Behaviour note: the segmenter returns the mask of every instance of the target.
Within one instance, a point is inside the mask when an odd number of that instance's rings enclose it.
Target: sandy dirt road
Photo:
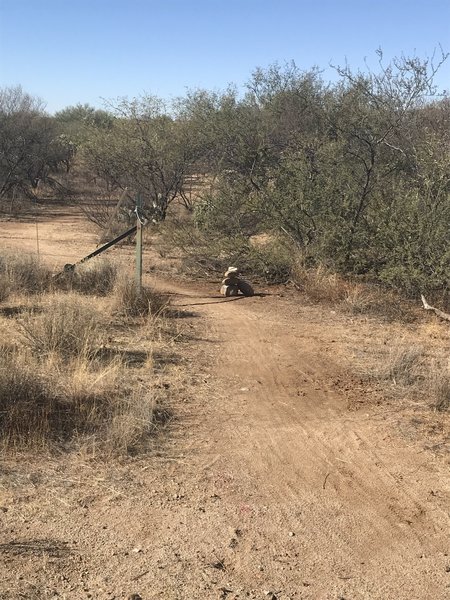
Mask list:
[[[2,485],[2,540],[0,544],[0,598],[96,598],[110,600],[138,595],[143,599],[233,599],[252,598],[329,600],[443,600],[450,597],[449,514],[450,489],[447,464],[419,442],[402,437],[390,412],[368,408],[350,412],[346,396],[336,382],[343,380],[339,341],[348,326],[320,308],[300,306],[294,299],[274,296],[222,300],[213,288],[169,282],[151,274],[148,281],[171,293],[172,303],[186,312],[189,341],[179,344],[187,374],[184,389],[178,390],[174,407],[176,417],[156,454],[105,465],[82,456],[52,457],[10,461],[2,468],[13,488]]]
[[[212,402],[195,434],[202,446],[204,481],[218,497],[216,513],[202,532],[204,539],[215,540],[228,529],[238,531],[230,547],[215,551],[225,565],[222,583],[226,589],[259,587],[280,597],[324,598],[446,598],[450,592],[448,566],[449,559],[448,482],[444,468],[430,456],[399,439],[389,421],[363,411],[348,412],[346,399],[332,385],[339,376],[339,368],[314,340],[314,329],[278,297],[223,302],[206,299],[192,303],[206,321],[220,351],[215,355],[210,383]]]

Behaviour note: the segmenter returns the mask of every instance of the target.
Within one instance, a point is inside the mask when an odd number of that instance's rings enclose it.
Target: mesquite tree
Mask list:
[[[19,85],[18,87],[0,89],[0,198],[13,197],[17,192],[28,197],[34,197],[36,188],[41,181],[57,186],[58,182],[54,175],[59,169],[61,165],[66,165],[73,151],[72,147],[65,138],[61,136],[54,120],[45,113],[42,101],[25,93]]]
[[[165,219],[168,207],[177,198],[182,198],[187,180],[192,173],[193,166],[200,155],[199,148],[188,122],[169,113],[161,100],[153,96],[146,96],[131,101],[123,100],[109,106],[114,118],[111,127],[92,129],[90,137],[84,146],[84,155],[92,169],[112,187],[127,189],[130,196],[140,194],[143,200],[146,213],[157,220]]]

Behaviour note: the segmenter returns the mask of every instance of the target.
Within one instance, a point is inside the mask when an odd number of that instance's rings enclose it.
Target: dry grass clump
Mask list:
[[[9,348],[1,347],[0,352],[0,410],[2,417],[0,424],[0,436],[4,445],[45,446],[52,442],[66,442],[82,436],[97,433],[104,437],[115,412],[115,397],[117,377],[120,369],[119,364],[93,368],[89,362],[79,360],[71,365],[63,365],[54,361],[46,362],[39,361],[24,347]]]
[[[360,284],[347,284],[343,301],[343,308],[348,310],[353,314],[364,314],[373,311],[377,301],[376,293],[368,288],[367,286]]]
[[[417,317],[417,311],[413,304],[392,291],[377,285],[364,282],[358,282],[347,279],[338,274],[331,272],[322,266],[312,269],[307,269],[300,264],[294,267],[292,273],[292,281],[313,303],[326,303],[338,306],[345,311],[355,314],[373,315],[388,320],[397,320],[403,322],[414,322]]]
[[[74,270],[65,271],[54,276],[50,269],[38,260],[34,255],[28,254],[14,255],[10,253],[0,254],[0,302],[4,301],[13,293],[39,294],[54,289],[65,291],[75,291],[83,294],[103,296],[110,294],[115,285],[119,267],[111,261],[97,258],[77,266]]]
[[[423,376],[421,366],[422,368],[424,357],[424,351],[422,347],[417,345],[408,345],[401,342],[391,347],[385,359],[384,363],[379,364],[376,374],[378,379],[391,381],[393,384],[403,386],[410,386],[418,382]]]
[[[127,454],[134,452],[139,449],[148,437],[155,429],[155,408],[157,403],[154,391],[140,386],[118,402],[116,406],[116,410],[108,428],[108,447],[112,453]]]
[[[128,279],[122,277],[118,282],[114,291],[114,310],[120,314],[129,317],[142,317],[150,315],[160,315],[164,312],[168,305],[168,300],[167,296],[148,287],[143,286],[140,293],[139,292],[136,285]]]
[[[124,373],[124,369],[120,359],[116,358],[106,362],[88,360],[78,357],[67,365],[59,363],[55,370],[57,374],[57,380],[54,387],[61,408],[65,411],[67,432],[71,435],[98,434],[99,439],[105,436],[117,410],[119,385]]]
[[[325,302],[334,303],[343,301],[348,293],[348,288],[346,283],[338,274],[328,271],[325,267],[321,266],[314,269],[307,269],[297,264],[292,271],[292,280],[299,289],[304,292],[311,301],[320,303]]]
[[[123,382],[126,378],[125,367],[117,357],[106,363],[78,357],[68,363],[50,358],[44,361],[37,359],[28,349],[21,346],[13,347],[2,346],[0,352],[0,438],[2,446],[45,447],[56,445],[83,446],[88,445],[106,455],[130,453],[141,448],[155,428],[153,413],[155,405],[153,390],[126,391],[123,387]]]
[[[13,330],[12,319],[1,321],[2,332],[9,332],[9,338],[15,342],[0,347],[0,437],[5,445],[43,446],[52,441],[65,441],[74,436],[100,429],[106,423],[117,381],[111,374],[111,364],[103,365],[93,360],[99,341],[99,327],[96,312],[83,299],[72,295],[51,296],[41,303],[40,310],[30,310],[22,313]]]
[[[43,264],[34,255],[5,253],[0,256],[0,294],[5,300],[12,293],[31,293],[35,294],[40,293],[46,290],[51,286],[52,276],[50,269]]]
[[[36,371],[35,365],[28,353],[16,348],[0,346],[0,431],[3,442],[9,444],[24,441],[28,442],[45,439],[54,428],[55,406],[55,400],[49,392],[48,383],[42,375]]]
[[[118,265],[105,259],[96,258],[76,266],[74,270],[68,271],[61,274],[55,279],[55,285],[61,289],[66,289],[78,292],[82,294],[89,295],[105,296],[111,293],[115,285],[118,273]]]
[[[448,375],[443,376],[435,383],[434,404],[437,410],[441,411],[450,410],[450,376]]]
[[[431,405],[438,411],[445,411],[450,410],[450,370],[435,363],[430,370],[428,381],[429,383],[429,392],[431,399]]]
[[[405,323],[413,322],[417,320],[417,308],[412,301],[398,295],[395,291],[389,290],[380,286],[366,283],[362,283],[347,282],[345,296],[341,305],[344,310],[348,310],[353,314],[366,314],[376,316],[389,321],[399,321]]]
[[[50,295],[39,312],[32,310],[23,314],[19,324],[24,344],[30,348],[34,355],[42,357],[57,354],[64,360],[70,357],[93,357],[101,342],[101,316],[91,305],[88,301],[74,294],[69,295]]]
[[[392,352],[389,367],[389,377],[395,384],[410,385],[416,382],[420,376],[419,366],[423,357],[423,348],[416,346],[397,348]]]
[[[11,293],[11,287],[9,279],[6,273],[2,272],[1,269],[1,263],[0,266],[0,303],[3,302],[8,299]]]
[[[0,319],[0,333],[12,343],[0,345],[0,444],[5,446],[42,447],[55,445],[67,447],[87,445],[105,455],[129,453],[141,449],[155,427],[155,394],[152,389],[136,388],[130,378],[138,367],[128,362],[121,352],[105,352],[103,329],[105,325],[99,313],[88,299],[73,293],[46,296],[41,299],[39,309],[25,311],[10,319]]]

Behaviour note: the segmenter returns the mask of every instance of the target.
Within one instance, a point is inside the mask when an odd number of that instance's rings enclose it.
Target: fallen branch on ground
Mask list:
[[[432,310],[436,315],[445,320],[450,321],[450,314],[445,313],[442,311],[436,308],[429,305],[423,295],[421,295],[421,299],[425,310]]]

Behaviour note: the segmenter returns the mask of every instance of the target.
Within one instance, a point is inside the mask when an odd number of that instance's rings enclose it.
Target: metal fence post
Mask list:
[[[137,228],[136,233],[136,283],[137,293],[140,295],[142,291],[142,252],[143,248],[142,231],[142,199],[140,194],[137,194],[136,199],[136,218],[137,216],[136,225]]]

